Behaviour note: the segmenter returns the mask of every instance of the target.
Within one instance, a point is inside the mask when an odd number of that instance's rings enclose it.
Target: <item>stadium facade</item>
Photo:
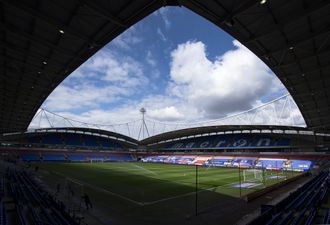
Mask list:
[[[319,157],[323,159],[328,156],[324,153],[329,145],[329,136],[325,134],[315,133],[305,128],[296,127],[274,126],[249,126],[216,126],[192,128],[174,131],[150,137],[140,141],[124,135],[113,132],[88,128],[57,128],[39,129],[31,131],[19,133],[8,134],[1,136],[1,151],[14,151],[25,159],[23,155],[32,153],[44,155],[42,159],[47,158],[47,154],[55,155],[59,154],[58,160],[71,160],[68,156],[72,153],[83,152],[83,155],[91,155],[96,154],[100,158],[103,154],[106,160],[110,154],[133,155],[139,159],[150,155],[161,154],[197,154],[230,155],[234,156],[242,154],[248,155],[259,154],[266,154],[266,156],[277,154],[278,157],[287,156],[290,154],[297,158],[310,156],[313,159]],[[35,155],[30,158],[35,160],[41,158]],[[88,160],[92,157],[82,157],[79,158]]]

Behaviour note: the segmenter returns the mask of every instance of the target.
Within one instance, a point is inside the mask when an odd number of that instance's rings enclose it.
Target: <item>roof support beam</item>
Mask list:
[[[313,13],[317,11],[330,4],[330,1],[322,1],[320,4],[314,5],[305,10],[306,14],[303,16],[297,15],[294,17],[289,17],[288,21],[281,21],[277,24],[276,25],[277,27],[281,27],[282,29],[291,24],[295,22],[300,19],[304,18],[304,17]],[[248,38],[247,39],[244,43],[243,41],[242,44],[247,45],[258,40],[268,36],[269,35],[273,34],[273,33],[278,31],[278,30],[271,27],[272,28],[265,32],[264,32],[258,36],[252,36]]]
[[[325,49],[321,52],[315,53],[317,52],[313,53],[312,53],[308,56],[297,58],[297,59],[286,62],[285,64],[283,63],[279,65],[271,66],[272,69],[277,69],[288,66],[294,64],[295,64],[303,60],[307,60],[311,58],[313,58],[317,56],[322,56],[324,54],[329,54],[330,50],[330,48],[327,48]],[[330,61],[329,62],[330,64]]]
[[[40,63],[40,65],[30,64],[32,63],[27,63],[23,60],[19,59],[9,56],[4,57],[0,55],[0,61],[8,62],[6,63],[9,64],[14,61],[15,64],[19,64],[23,66],[28,65],[30,67],[36,68],[39,71],[43,71],[44,69]],[[51,71],[47,70],[49,74],[50,73],[52,72],[55,73],[55,71]]]
[[[19,54],[25,53],[23,54],[28,55],[31,57],[42,60],[45,60],[45,57],[42,55],[36,52],[33,52],[29,50],[28,49],[23,47],[19,47],[16,45],[6,42],[2,42],[4,41],[0,42],[0,47],[4,48],[8,50],[14,51]],[[52,59],[52,62],[56,64],[61,65],[61,63],[56,59]]]
[[[4,0],[4,3],[8,4],[23,11],[24,12],[34,17],[42,20],[52,25],[58,28],[56,29],[62,30],[69,34],[87,42],[92,45],[95,46],[97,45],[94,41],[87,36],[62,23],[57,21],[57,20],[48,16],[33,8],[21,3],[18,3],[14,0]]]
[[[75,53],[69,51],[63,48],[56,46],[55,44],[43,39],[29,33],[21,30],[13,25],[8,25],[10,24],[0,22],[1,28],[1,29],[14,34],[18,36],[23,37],[30,41],[40,44],[41,44],[51,49],[55,49],[53,50],[56,51],[71,57],[75,57],[76,59]]]
[[[93,1],[80,0],[81,3],[85,6],[91,9],[104,18],[117,25],[121,27],[127,27],[127,25],[125,25],[125,23],[118,18],[112,15],[107,11],[100,7],[95,5],[96,4],[90,3]]]
[[[329,27],[330,29],[330,23],[327,28],[320,30],[322,31],[315,32],[309,35],[306,35],[304,39],[293,41],[294,45],[293,47],[295,47],[307,41],[309,41],[322,35],[329,34],[330,32]],[[285,48],[278,48],[271,51],[267,52],[263,55],[264,57],[268,56],[269,57],[271,55],[282,51],[289,50],[289,48],[292,46],[285,46]]]

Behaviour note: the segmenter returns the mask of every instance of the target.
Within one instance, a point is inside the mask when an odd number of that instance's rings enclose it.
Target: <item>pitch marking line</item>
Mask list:
[[[196,194],[195,190],[194,192],[191,192],[180,195],[170,197],[158,200],[148,202],[144,202],[144,205],[150,205],[158,203],[169,200],[180,198],[194,194]],[[225,187],[232,184],[237,183],[235,182],[231,183],[229,183],[213,187],[205,189],[203,189],[196,192],[198,193],[206,191],[215,190],[220,187]]]
[[[98,187],[82,181],[67,176],[61,173],[52,171],[54,173],[64,177],[71,179],[73,181],[82,183],[84,185],[96,190],[112,195],[117,197],[135,204],[140,206],[157,204],[158,203],[174,199],[180,198],[194,194],[196,194],[196,192],[191,192],[166,198],[161,199],[153,201],[147,202],[139,202],[119,194],[115,193],[103,188]],[[225,187],[234,183],[228,183],[226,184],[225,184],[197,191],[197,193],[213,190],[215,190],[220,187]],[[174,183],[178,183],[180,182],[176,182]]]
[[[135,164],[130,164],[134,167],[136,167],[140,172],[141,170],[152,174],[154,175],[156,175],[158,174],[150,170],[143,167],[139,166]]]
[[[89,184],[80,180],[75,179],[64,175],[64,174],[56,172],[53,171],[53,173],[57,174],[64,177],[68,178],[73,181],[79,183],[80,183],[93,189],[112,195],[125,200],[135,204],[138,205],[142,206],[143,204],[143,203],[131,199],[122,195],[115,193],[103,188]]]

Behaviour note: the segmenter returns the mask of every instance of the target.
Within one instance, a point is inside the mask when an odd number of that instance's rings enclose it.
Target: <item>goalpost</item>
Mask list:
[[[102,158],[96,158],[92,159],[89,159],[90,163],[104,163],[104,159]]]
[[[258,169],[245,169],[247,170],[243,170],[243,181],[246,182],[261,182],[261,184],[264,180],[263,171]]]

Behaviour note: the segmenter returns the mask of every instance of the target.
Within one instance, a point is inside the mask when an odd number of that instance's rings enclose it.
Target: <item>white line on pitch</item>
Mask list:
[[[87,183],[80,180],[75,179],[67,176],[61,173],[55,172],[53,170],[53,173],[57,174],[64,177],[67,177],[72,180],[76,182],[78,182],[93,189],[112,195],[125,200],[138,205],[142,206],[143,204],[143,203],[133,200],[129,198],[116,193],[110,191],[103,188],[98,187]]]
[[[180,198],[191,195],[196,193],[195,191],[193,192],[191,192],[180,195],[178,195],[166,198],[154,201],[146,202],[144,202],[144,205],[150,205],[165,201],[174,199],[179,198]],[[203,189],[196,192],[198,193],[206,191],[214,190],[220,187],[228,186],[229,185],[234,184],[232,183],[228,183],[221,185],[205,189]],[[237,183],[236,181],[235,183]]]

